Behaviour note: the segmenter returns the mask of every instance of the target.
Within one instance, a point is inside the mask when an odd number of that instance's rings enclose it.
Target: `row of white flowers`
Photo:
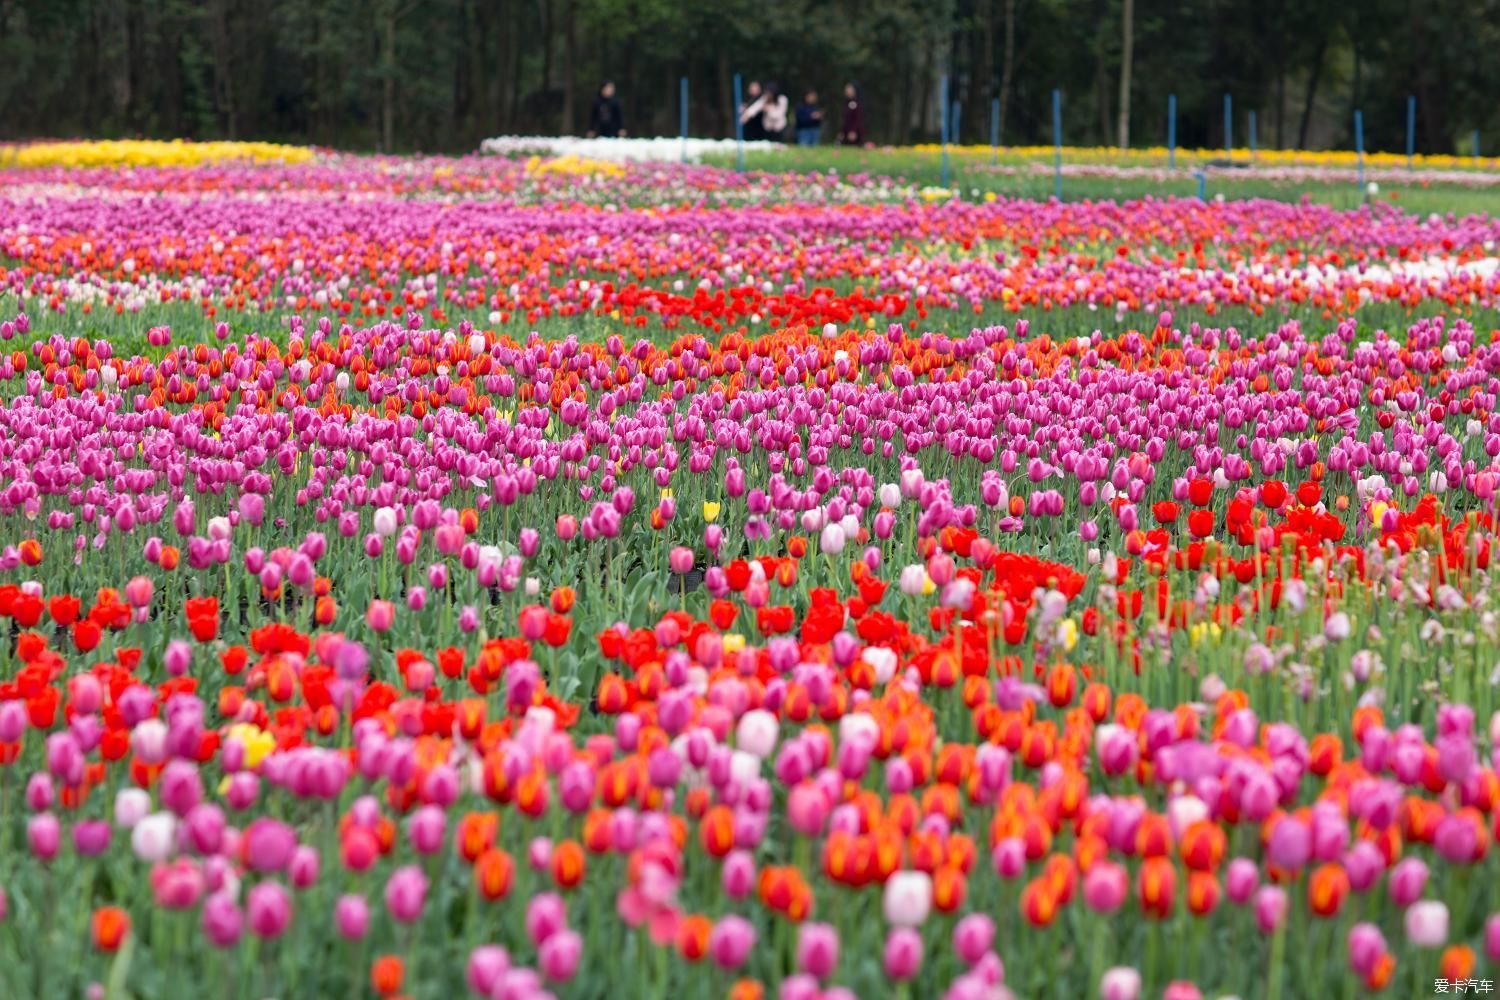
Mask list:
[[[681,138],[597,138],[534,136],[502,136],[483,140],[480,151],[488,154],[512,156],[528,155],[561,156],[572,155],[584,158],[616,162],[674,162],[683,158],[684,142]],[[706,155],[734,155],[736,140],[722,139],[687,138],[686,142],[686,156],[689,161],[698,162]],[[782,144],[770,142],[745,142],[745,151],[768,152],[783,148]]]

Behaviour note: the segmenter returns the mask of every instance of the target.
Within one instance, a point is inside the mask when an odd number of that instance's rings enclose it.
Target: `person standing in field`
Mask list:
[[[845,85],[844,92],[844,105],[839,137],[840,144],[856,146],[863,144],[865,131],[864,112],[863,102],[856,85],[852,82]]]
[[[762,120],[767,140],[779,142],[785,138],[789,115],[789,103],[787,97],[781,93],[776,83],[767,83],[763,97],[765,104],[762,114]]]
[[[819,141],[823,117],[823,113],[817,102],[816,92],[809,90],[804,95],[795,112],[797,144],[801,146],[816,146]]]
[[[627,133],[623,126],[623,116],[620,103],[616,97],[615,84],[611,81],[606,81],[600,88],[591,109],[588,137],[611,138],[624,137]]]
[[[749,123],[759,121],[759,138],[768,141],[781,141],[788,124],[788,102],[786,97],[778,92],[777,86],[773,83],[767,83],[759,96],[741,112],[741,121],[746,124],[745,136],[747,140],[751,138]]]
[[[762,120],[762,88],[759,82],[751,80],[746,89],[745,100],[737,111],[742,128],[742,136],[745,141],[762,141],[766,138]]]

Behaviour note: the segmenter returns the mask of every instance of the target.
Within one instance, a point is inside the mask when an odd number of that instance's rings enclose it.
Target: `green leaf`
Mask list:
[[[125,988],[132,960],[135,943],[135,933],[128,933],[112,961],[105,993],[106,1000],[131,1000],[130,995]]]

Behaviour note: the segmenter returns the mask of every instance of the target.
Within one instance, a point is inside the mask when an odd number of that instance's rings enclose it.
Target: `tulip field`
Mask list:
[[[0,997],[142,1000],[361,997],[1102,1000],[1479,995],[1500,978],[1500,592],[1490,587],[1500,472],[1500,219],[1466,211],[1453,163],[1416,164],[1456,209],[1416,213],[1387,198],[1343,208],[1309,199],[1021,200],[999,188],[946,190],[888,174],[544,157],[360,157],[265,144],[71,144],[0,152]]]

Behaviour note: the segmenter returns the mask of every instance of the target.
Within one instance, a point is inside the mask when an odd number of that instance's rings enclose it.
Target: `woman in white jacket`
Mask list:
[[[767,84],[759,97],[744,108],[740,115],[740,120],[742,124],[759,117],[766,139],[770,141],[781,141],[788,124],[788,101],[785,95],[780,94],[775,84]]]

